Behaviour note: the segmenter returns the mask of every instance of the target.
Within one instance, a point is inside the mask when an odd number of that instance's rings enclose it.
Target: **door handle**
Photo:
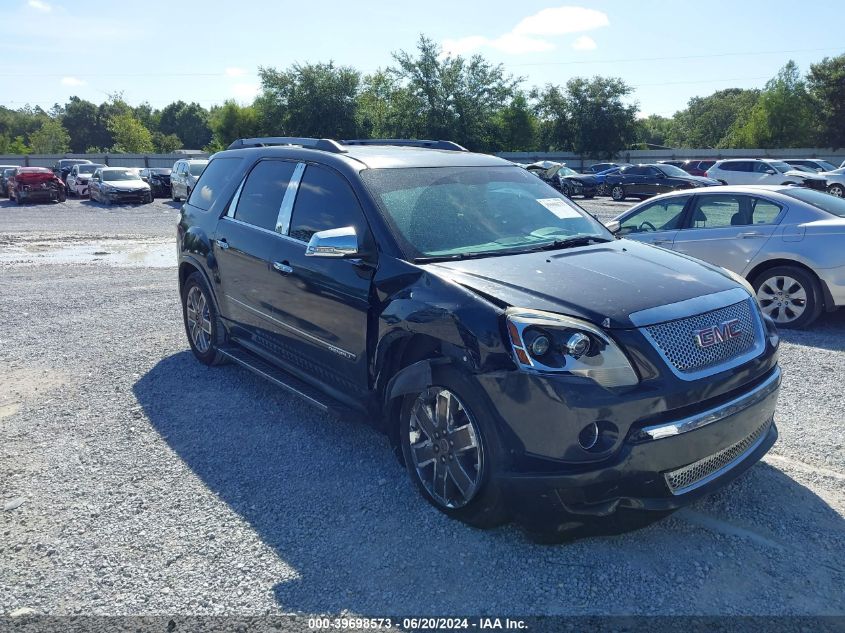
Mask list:
[[[229,245],[225,238],[221,239],[219,239],[215,240],[216,243],[218,247],[224,250],[228,249]]]
[[[654,245],[661,245],[671,243],[671,240],[656,239],[651,242]]]
[[[281,273],[282,274],[287,275],[293,272],[293,267],[288,264],[287,260],[282,262],[272,262],[273,269]]]
[[[748,238],[763,237],[763,234],[759,232],[743,232],[738,235],[742,238]]]

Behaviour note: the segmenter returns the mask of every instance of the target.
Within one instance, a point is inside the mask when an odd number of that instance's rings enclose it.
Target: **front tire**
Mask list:
[[[840,198],[845,197],[845,186],[840,184],[836,183],[829,186],[827,190],[829,194],[833,195]]]
[[[626,195],[623,185],[614,185],[611,189],[610,194],[611,192],[611,198],[615,201],[625,201]]]
[[[401,406],[399,425],[400,444],[410,477],[424,498],[436,508],[448,516],[478,528],[493,527],[507,521],[508,515],[503,493],[492,475],[503,453],[488,408],[474,386],[457,370],[441,367],[433,379],[434,384],[421,392],[406,395]]]
[[[195,272],[188,277],[182,289],[183,320],[191,349],[197,359],[204,364],[211,366],[222,364],[225,358],[218,349],[225,343],[226,332],[204,278],[201,273]]]
[[[801,268],[793,266],[776,266],[758,275],[752,283],[755,290],[758,302],[763,312],[772,318],[778,327],[796,329],[806,328],[816,320],[823,310],[823,299],[819,282],[813,274]]]

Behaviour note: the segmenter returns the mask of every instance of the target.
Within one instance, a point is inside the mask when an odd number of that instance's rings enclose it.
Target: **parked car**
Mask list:
[[[64,183],[66,183],[67,178],[73,166],[81,164],[89,164],[93,162],[86,159],[60,159],[53,165],[52,170],[62,181]]]
[[[4,197],[8,197],[8,181],[11,177],[18,166],[14,165],[0,165],[0,194]]]
[[[622,164],[610,162],[605,162],[603,163],[597,163],[590,166],[583,170],[585,174],[594,175],[612,168],[624,166],[626,164]]]
[[[215,153],[181,211],[177,231],[180,297],[188,342],[197,360],[209,366],[233,360],[323,410],[370,421],[389,436],[421,495],[444,514],[482,528],[512,519],[574,531],[612,520],[646,522],[716,490],[760,459],[777,439],[773,416],[780,378],[775,323],[761,313],[748,284],[724,269],[629,240],[617,240],[595,219],[552,187],[501,158],[468,152],[444,141],[346,141],[245,138],[234,146],[250,147]]]
[[[714,159],[708,159],[704,160],[691,160],[685,161],[681,168],[688,173],[695,176],[706,177],[706,171],[717,161]]]
[[[724,184],[737,185],[780,185],[789,184],[802,185],[817,189],[826,189],[825,177],[797,170],[787,163],[779,160],[759,159],[727,159],[718,161],[707,170],[708,177],[715,179]]]
[[[826,172],[818,174],[824,177],[827,185],[827,192],[832,195],[841,198],[845,197],[845,168],[841,168]]]
[[[637,197],[641,199],[669,191],[719,185],[716,181],[706,178],[693,176],[675,166],[662,164],[640,164],[622,168],[616,173],[607,175],[605,179],[605,187],[614,201],[621,201],[628,197]]]
[[[45,200],[62,202],[66,201],[66,192],[64,184],[51,170],[43,167],[17,167],[9,178],[7,186],[9,197],[19,205],[29,201],[41,201]]]
[[[89,181],[96,170],[107,166],[102,164],[92,163],[86,163],[73,165],[67,177],[66,182],[67,190],[70,195],[87,196],[89,192]]]
[[[546,161],[527,166],[528,170],[533,172],[549,184],[569,198],[576,196],[582,196],[587,199],[595,197],[598,187],[598,182],[594,176],[579,173],[561,163],[550,163]]]
[[[171,187],[171,198],[175,201],[183,199],[187,201],[199,178],[209,161],[205,159],[181,159],[175,162],[170,175]]]
[[[784,162],[792,166],[799,166],[806,167],[816,172],[828,172],[837,169],[834,165],[827,161],[819,159],[784,159]]]
[[[717,189],[667,194],[631,208],[608,224],[610,229],[623,236],[677,251],[732,270],[750,282],[763,311],[781,327],[803,328],[809,326],[824,310],[831,311],[845,304],[845,200],[821,192],[800,187],[782,186],[728,186]]]
[[[150,185],[152,191],[153,197],[171,197],[171,168],[145,168],[140,171],[140,178]]]
[[[110,167],[101,167],[95,171],[89,182],[90,200],[106,204],[129,202],[151,203],[153,198],[150,186],[140,179],[139,171],[132,168]]]

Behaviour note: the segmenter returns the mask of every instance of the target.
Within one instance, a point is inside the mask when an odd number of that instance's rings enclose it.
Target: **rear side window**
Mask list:
[[[781,207],[775,203],[768,200],[757,198],[752,198],[752,215],[754,224],[772,224],[779,215],[781,211]]]
[[[360,238],[364,233],[366,225],[360,205],[348,182],[333,171],[317,165],[308,165],[299,187],[294,206],[289,234],[293,238],[307,242],[315,232],[349,226],[354,226]]]
[[[258,163],[248,175],[240,194],[234,216],[238,220],[271,231],[275,231],[282,203],[295,168],[296,163],[273,160],[265,160]]]
[[[203,210],[208,210],[225,187],[234,177],[242,158],[217,158],[209,163],[191,194],[190,199],[190,204]]]
[[[749,172],[753,171],[753,167],[754,163],[751,161],[733,161],[724,163],[719,167],[723,170],[728,171],[745,172]]]
[[[744,226],[752,224],[751,202],[748,196],[724,194],[702,195],[697,198],[692,214],[691,223],[692,228],[721,228],[735,226]]]

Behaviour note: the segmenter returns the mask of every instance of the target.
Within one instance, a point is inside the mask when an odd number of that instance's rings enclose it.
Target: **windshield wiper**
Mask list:
[[[508,250],[457,253],[445,255],[417,257],[412,261],[415,263],[430,263],[448,261],[456,261],[472,259],[512,255],[527,252],[523,249],[506,249]]]
[[[537,251],[554,250],[568,248],[587,245],[591,243],[605,243],[611,240],[602,236],[590,235],[583,235],[581,236],[575,236],[567,238],[559,239],[538,246],[531,250]]]

